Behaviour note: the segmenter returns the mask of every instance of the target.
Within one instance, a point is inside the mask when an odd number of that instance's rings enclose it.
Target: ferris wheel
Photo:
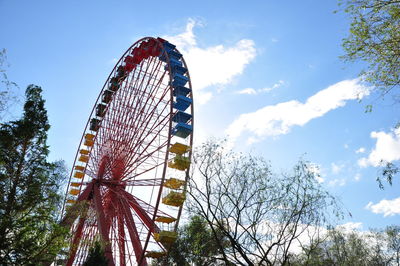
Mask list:
[[[90,249],[96,241],[103,243],[105,255],[110,265],[147,265],[148,258],[158,258],[166,255],[169,248],[177,236],[176,232],[185,197],[186,184],[188,180],[193,138],[193,94],[187,66],[181,54],[174,45],[163,39],[146,37],[133,44],[122,56],[107,79],[98,97],[90,115],[78,148],[71,173],[64,203],[62,225],[70,227],[71,237],[66,265],[81,265],[87,259]]]

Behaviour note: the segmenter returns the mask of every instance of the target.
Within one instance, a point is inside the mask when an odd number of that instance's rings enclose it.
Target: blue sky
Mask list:
[[[342,223],[364,230],[399,223],[400,209],[399,181],[381,191],[375,180],[380,159],[394,162],[400,160],[400,131],[392,130],[398,119],[399,105],[393,105],[390,97],[381,100],[356,78],[363,63],[346,64],[338,58],[342,54],[341,41],[348,33],[348,21],[342,12],[334,13],[338,8],[336,1],[183,1],[153,1],[149,2],[127,1],[14,1],[0,0],[1,23],[0,48],[6,48],[10,66],[8,70],[9,79],[19,84],[21,91],[31,82],[43,87],[51,125],[49,140],[52,159],[63,159],[71,166],[82,132],[99,91],[116,61],[132,43],[144,36],[163,36],[178,46],[188,64],[194,89],[195,105],[195,142],[199,143],[209,137],[228,137],[228,142],[234,149],[262,156],[269,160],[277,172],[289,169],[301,156],[319,168],[322,184],[341,199],[347,210],[353,214]],[[366,104],[374,104],[374,112],[364,113]]]

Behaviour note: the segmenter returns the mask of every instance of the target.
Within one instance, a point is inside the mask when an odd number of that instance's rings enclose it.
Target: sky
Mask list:
[[[37,84],[43,88],[51,126],[49,140],[51,160],[64,159],[70,168],[84,128],[94,103],[106,79],[120,56],[136,41],[145,36],[163,37],[177,45],[188,65],[194,91],[195,144],[199,144],[209,138],[227,138],[227,144],[235,150],[261,156],[270,161],[276,172],[288,171],[301,158],[307,160],[319,175],[318,180],[325,188],[340,199],[346,212],[352,213],[341,222],[349,227],[364,230],[398,224],[400,220],[400,205],[399,180],[381,190],[376,181],[381,159],[397,163],[400,159],[400,130],[393,128],[398,120],[399,108],[389,96],[381,98],[357,78],[364,64],[360,62],[344,62],[339,58],[343,53],[341,42],[348,32],[349,22],[335,0],[315,1],[167,1],[67,1],[39,1],[0,0],[0,48],[6,48],[9,65],[7,72],[9,79],[18,83],[20,96],[28,84]],[[20,106],[16,105],[9,118],[16,118]],[[373,112],[365,113],[365,107],[373,103]]]

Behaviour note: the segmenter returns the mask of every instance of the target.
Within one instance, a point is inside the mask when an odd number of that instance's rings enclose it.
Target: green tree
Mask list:
[[[189,218],[188,223],[178,230],[178,238],[168,251],[168,256],[154,261],[154,264],[159,265],[216,265],[223,261],[220,255],[221,253],[218,242],[228,244],[220,232],[217,233],[218,243],[217,240],[216,242],[212,231],[206,220],[202,216],[196,215]]]
[[[21,119],[2,124],[0,128],[0,189],[1,193],[0,202],[0,265],[39,265],[45,260],[55,255],[63,244],[66,230],[57,225],[56,218],[62,198],[58,193],[62,181],[66,180],[65,169],[62,162],[56,162],[52,163],[47,161],[49,150],[46,143],[49,126],[47,114],[41,94],[43,89],[31,84],[26,90],[26,101],[24,105],[24,111]]]
[[[90,248],[89,253],[87,257],[85,263],[84,261],[83,266],[106,266],[108,265],[108,261],[104,254],[104,249],[100,242],[98,241],[96,241],[93,246],[93,247]]]
[[[367,62],[366,67],[361,74],[361,77],[372,85],[377,89],[381,89],[383,95],[399,88],[400,80],[400,0],[344,0],[345,10],[350,16],[351,21],[349,36],[343,40],[343,46],[345,53],[342,59],[352,61],[361,60]]]
[[[318,243],[318,248],[316,248],[312,254],[307,254],[307,248],[303,248],[301,252],[295,255],[292,261],[292,265],[344,265],[348,266],[357,265],[364,266],[377,265],[400,265],[399,257],[400,245],[400,231],[398,226],[390,226],[382,230],[374,230],[361,232],[359,231],[347,231],[339,227],[328,230],[323,240]]]
[[[343,46],[345,54],[342,58],[346,61],[362,61],[366,62],[366,66],[360,74],[361,79],[372,85],[373,90],[378,91],[382,97],[388,94],[392,95],[397,103],[400,101],[399,87],[400,83],[400,0],[340,0],[345,7],[344,9],[350,16],[351,22],[349,36],[343,40]],[[393,177],[400,173],[400,165],[389,162],[382,162],[381,172],[377,179],[379,183],[380,188],[383,188],[382,179],[386,179],[391,186]],[[372,111],[372,105],[367,105],[367,111]],[[400,126],[399,122],[396,127]]]
[[[395,225],[386,227],[384,232],[386,236],[388,250],[393,253],[392,260],[393,264],[400,266],[400,226],[396,226]]]

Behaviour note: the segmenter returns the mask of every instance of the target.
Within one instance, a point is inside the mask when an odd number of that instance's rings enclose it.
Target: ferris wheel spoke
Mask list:
[[[107,227],[102,201],[102,196],[98,185],[94,185],[93,188],[93,192],[94,203],[97,214],[97,222],[99,230],[104,242],[105,242],[105,255],[108,259],[109,261],[109,265],[114,266],[115,264],[113,258],[110,241],[109,238],[109,231]]]
[[[111,103],[111,108],[114,109],[110,118],[111,122],[112,128],[110,132],[116,132],[121,126],[121,119],[125,116],[120,114],[124,114],[124,112],[123,106],[126,105],[126,101],[132,97],[127,97],[128,93],[130,95],[134,94],[138,94],[137,93],[137,90],[130,90],[124,89],[126,90],[119,90],[119,93],[116,93],[116,97],[115,98]],[[125,81],[125,87],[123,88],[130,87],[131,85],[132,80],[138,81],[137,79],[133,79],[137,71],[136,72],[136,68],[131,79],[131,82],[129,82],[129,79]],[[137,95],[133,95],[135,99]]]
[[[136,175],[132,175],[129,179],[127,178],[123,180],[125,181],[133,181],[131,180],[130,179],[138,177],[147,173],[153,170],[162,165],[163,165],[163,161],[162,163],[157,163],[159,164],[152,165],[152,167],[146,168],[140,172],[135,174]],[[136,170],[139,168],[137,167],[134,169]]]
[[[118,226],[118,243],[120,259],[120,264],[121,266],[125,266],[125,256],[126,258],[125,251],[125,239],[124,220],[123,213],[121,210],[121,206],[119,205],[117,218]]]
[[[140,70],[138,76],[143,72],[141,80],[139,84],[137,84],[139,79],[134,80],[137,82],[132,87],[137,88],[132,91],[136,93],[134,99],[138,99],[134,109],[134,113],[130,115],[130,117],[135,119],[132,124],[135,126],[138,126],[134,124],[141,121],[141,117],[143,113],[143,108],[146,108],[146,103],[142,104],[143,106],[141,110],[136,114],[138,107],[140,107],[139,103],[142,103],[142,99],[145,97],[146,89],[150,84],[151,79],[146,79],[146,74],[148,69],[151,64],[147,64],[147,70]],[[125,113],[125,115],[120,115],[116,117],[116,122],[112,123],[117,129],[114,131],[120,131],[122,125],[127,124],[125,120],[129,118],[128,110],[119,110],[119,112],[113,112],[116,113]],[[129,106],[130,97],[126,97],[126,94],[125,97],[122,97],[121,102],[118,107],[121,109],[125,106]],[[159,68],[160,66],[159,62],[157,68]],[[144,85],[147,81],[147,83],[144,87]],[[142,63],[141,67],[144,65]]]
[[[161,161],[165,158],[158,158],[154,159],[154,156],[151,156],[155,153],[160,151],[159,150],[158,148],[157,150],[155,150],[151,153],[144,156],[138,159],[138,161],[134,162],[132,167],[130,167],[128,171],[127,170],[123,176],[122,175],[122,180],[128,180],[130,179],[126,176],[132,176],[136,177],[139,176],[156,168],[163,164],[165,162]],[[132,175],[132,173],[137,172],[138,169],[145,163],[147,159],[153,159],[153,161],[150,167],[144,167],[144,169],[146,169],[139,173]],[[166,143],[161,145],[160,146],[160,147],[164,147],[168,144]]]
[[[76,253],[78,249],[79,244],[82,236],[82,233],[84,226],[86,218],[84,217],[80,217],[79,220],[72,242],[71,248],[69,253],[69,257],[67,261],[66,266],[71,266],[75,259]]]
[[[139,112],[139,113],[135,118],[135,113],[131,115],[132,121],[135,126],[136,130],[132,133],[132,138],[134,138],[139,135],[143,137],[143,132],[142,128],[148,128],[148,125],[151,120],[153,120],[155,124],[157,120],[158,119],[151,119],[160,103],[163,99],[168,91],[167,88],[163,89],[163,93],[159,100],[156,104],[153,104],[156,97],[152,93],[157,91],[161,88],[159,88],[160,84],[157,84],[154,89],[150,94],[143,106]],[[150,104],[148,103],[149,99],[151,99],[151,103]],[[148,107],[148,109],[147,110],[144,108]],[[152,107],[152,109],[149,108]],[[137,107],[135,110],[136,111]]]
[[[138,232],[136,228],[134,220],[128,204],[125,200],[121,199],[121,203],[124,209],[124,214],[129,235],[132,242],[132,244],[137,262],[139,264],[141,257],[143,253],[143,250]],[[144,257],[142,264],[143,265],[147,265],[146,259]]]
[[[134,195],[127,193],[131,196],[130,197],[134,198],[135,202],[138,203],[141,208],[152,215],[153,215],[155,211],[155,207],[148,203],[142,200],[137,197],[133,196]],[[167,214],[166,213],[161,211],[162,210],[157,210],[157,216],[171,216]],[[159,229],[157,226],[157,230],[154,231],[160,230]]]
[[[167,123],[163,122],[168,120],[168,116],[167,115],[164,119],[157,124],[153,125],[153,127],[147,130],[147,134],[143,136],[141,141],[130,141],[130,143],[136,143],[136,146],[133,147],[130,149],[138,148],[137,146],[145,144],[144,141],[147,137],[148,138],[151,133],[155,136],[148,142],[146,146],[141,149],[142,151],[146,151],[155,140],[157,136],[159,136],[164,129],[166,127]],[[164,146],[160,144],[154,152],[159,150],[163,148]],[[157,131],[154,129],[157,127],[161,127],[159,126],[164,125]],[[113,150],[119,150],[121,151],[122,149],[117,148]],[[113,156],[118,158],[118,154]],[[136,154],[134,153],[129,153],[132,154]],[[130,158],[132,159],[134,156]],[[141,159],[145,159],[147,158],[143,158]],[[141,155],[140,153],[139,156]]]
[[[147,149],[151,146],[167,125],[166,121],[168,120],[168,117],[166,117],[162,120],[158,122],[160,123],[154,125],[146,130],[141,132],[141,137],[140,139],[136,139],[136,141],[131,141],[131,143],[135,143],[136,144],[130,147],[127,147],[128,153],[134,155],[129,158],[128,159],[127,163],[128,165],[134,161],[137,161],[141,159],[140,157],[146,150],[149,154],[149,152]],[[164,147],[160,145],[153,151],[157,151],[163,148]],[[149,138],[151,135],[152,133],[155,137]],[[132,136],[132,140],[137,136],[133,135],[135,136]],[[158,127],[161,127],[157,130],[154,130]],[[142,125],[145,127],[148,125]]]
[[[105,207],[105,211],[106,223],[106,227],[110,230],[109,228],[111,228],[113,220],[116,215],[116,207],[118,206],[115,206],[113,198],[112,197],[111,199],[112,195],[109,195],[108,202],[106,202]],[[109,190],[107,194],[111,194]],[[105,197],[106,199],[106,196]]]
[[[133,180],[129,180],[129,177],[127,177],[128,181],[126,181],[123,183],[127,186],[159,186],[162,184],[162,180],[161,178],[147,179]]]
[[[134,143],[137,145],[131,148],[131,149],[135,149],[138,145],[142,145],[145,139],[152,133],[154,134],[154,129],[164,123],[164,125],[160,130],[161,132],[166,125],[165,121],[170,117],[166,116],[165,116],[162,121],[161,121],[157,124],[156,125],[157,120],[154,121],[154,125],[151,125],[153,126],[149,128],[149,124],[151,120],[155,120],[150,118],[152,117],[147,117],[143,119],[142,124],[136,127],[137,128],[143,128],[147,129],[147,134],[142,134],[146,131],[142,131],[141,136],[142,140],[132,141],[133,139],[127,143]],[[135,138],[138,133],[139,135],[139,131],[133,133],[132,138]],[[116,148],[117,153],[121,153],[122,149]],[[147,146],[149,146],[154,140],[153,138],[148,144]],[[146,120],[148,124],[143,124]],[[146,148],[141,149],[146,151]],[[125,143],[121,141],[120,141],[119,143]],[[164,97],[165,95],[165,91],[163,95]],[[115,155],[119,157],[119,154]],[[147,113],[145,112],[140,112],[143,113]],[[164,109],[166,108],[164,105]],[[142,119],[138,119],[139,121]],[[156,108],[156,107],[157,106],[153,107]],[[157,134],[154,135],[157,136]],[[150,110],[153,111],[155,110]]]
[[[156,231],[160,231],[158,227],[148,214],[142,207],[136,199],[129,193],[125,191],[124,191],[123,195],[128,203],[142,221],[145,224],[149,231],[153,233]]]
[[[154,150],[150,151],[148,150],[151,145],[156,139],[158,135],[156,134],[151,140],[142,150],[139,155],[134,159],[136,160],[132,162],[133,157],[132,159],[131,157],[131,161],[128,163],[132,163],[136,166],[132,168],[131,168],[129,172],[128,171],[124,174],[127,175],[128,175],[137,169],[141,164],[145,162],[147,158],[151,157],[154,153],[159,152],[159,151],[164,149],[168,142],[167,140],[163,143],[159,143],[157,147]],[[162,131],[166,125],[165,125],[157,132],[162,132]],[[161,159],[155,161],[161,161],[165,158],[161,158]],[[147,152],[144,156],[144,152],[147,151]]]
[[[81,213],[80,208],[82,207],[78,204],[75,204],[69,208],[60,223],[61,226],[67,228],[71,228],[72,225],[79,215],[86,215],[86,212]],[[91,181],[81,193],[78,197],[77,202],[84,202],[88,200],[93,187],[93,183]]]

